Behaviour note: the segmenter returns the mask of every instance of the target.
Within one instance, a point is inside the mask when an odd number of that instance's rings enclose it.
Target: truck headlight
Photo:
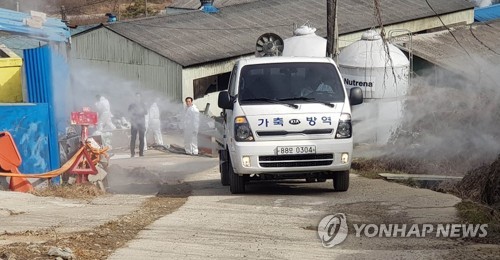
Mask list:
[[[351,115],[346,113],[342,113],[340,117],[339,122],[337,129],[335,138],[338,139],[346,138],[350,138],[352,135]]]
[[[246,117],[242,116],[235,118],[235,140],[238,141],[254,141],[254,139],[250,126],[247,121]]]

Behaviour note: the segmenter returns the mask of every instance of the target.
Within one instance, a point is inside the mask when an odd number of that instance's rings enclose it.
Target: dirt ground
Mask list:
[[[61,234],[57,234],[50,230],[38,232],[31,232],[6,234],[3,236],[11,236],[20,238],[27,242],[22,242],[6,245],[0,247],[0,259],[4,260],[35,259],[54,259],[57,257],[48,255],[49,249],[55,247],[62,249],[69,248],[75,257],[74,259],[105,259],[114,252],[117,248],[121,247],[134,237],[147,226],[159,218],[173,212],[185,203],[190,193],[190,188],[186,185],[180,191],[178,188],[176,193],[160,193],[156,196],[149,199],[136,211],[128,215],[123,216],[119,219],[109,222],[94,229],[83,232]],[[70,188],[64,186],[36,194],[42,196],[52,196],[63,193],[66,194],[73,194],[72,198],[87,200],[93,197],[106,195],[93,186],[89,186],[82,188],[82,186],[70,186]],[[62,189],[73,189],[75,192],[61,192]]]
[[[469,171],[460,182],[444,182],[431,187],[427,187],[422,183],[410,179],[406,181],[399,181],[401,184],[417,188],[428,188],[435,191],[445,193],[450,193],[464,200],[455,206],[457,208],[459,217],[463,223],[482,224],[489,224],[488,236],[484,238],[472,238],[467,240],[479,243],[490,244],[498,244],[500,240],[500,154],[495,161],[489,165],[484,165]],[[353,161],[351,173],[352,171],[364,177],[376,179],[382,178],[377,174],[381,172],[404,173],[416,174],[417,173],[403,167],[409,166],[408,161],[399,161],[393,158],[382,157],[378,158],[365,159],[359,158]]]
[[[457,186],[457,190],[461,190],[461,197],[470,200],[488,205],[500,211],[500,154],[495,161],[489,165],[484,165],[468,172],[467,174]]]

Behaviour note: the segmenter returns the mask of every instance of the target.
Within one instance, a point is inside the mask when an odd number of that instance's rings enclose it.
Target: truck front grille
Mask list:
[[[295,131],[256,131],[257,135],[260,136],[277,136],[296,135],[311,135],[328,134],[332,134],[334,129],[309,129],[311,130]]]
[[[300,167],[317,166],[321,166],[332,165],[334,158],[333,154],[305,154],[303,155],[281,155],[263,156],[259,156],[259,165],[266,168],[285,167]]]

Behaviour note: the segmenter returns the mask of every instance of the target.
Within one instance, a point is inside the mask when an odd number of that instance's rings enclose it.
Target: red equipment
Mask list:
[[[81,131],[81,135],[82,145],[85,147],[82,152],[77,158],[68,171],[69,173],[78,175],[76,182],[79,183],[87,182],[89,174],[97,174],[97,170],[89,152],[93,152],[88,149],[86,141],[88,137],[88,126],[92,125],[96,125],[98,121],[97,112],[91,112],[89,107],[84,107],[82,112],[71,112],[71,125],[80,125],[82,130]]]
[[[97,112],[92,112],[89,107],[84,107],[82,112],[71,112],[71,124],[74,125],[80,125],[82,129],[81,135],[81,139],[83,143],[87,138],[88,136],[88,126],[91,125],[96,125],[98,121],[98,119]]]

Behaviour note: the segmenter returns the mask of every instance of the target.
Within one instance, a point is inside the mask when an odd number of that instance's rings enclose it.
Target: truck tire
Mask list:
[[[228,158],[227,154],[225,150],[220,150],[219,153],[219,167],[221,183],[223,186],[227,186],[230,184],[229,177],[228,169],[229,167],[227,158]]]
[[[340,192],[347,191],[349,187],[349,171],[341,171],[339,172],[335,172],[333,179],[333,186],[334,190]]]
[[[232,166],[232,163],[229,156],[228,157],[228,171],[230,186],[230,192],[233,194],[238,194],[245,193],[245,178],[242,176],[240,176],[234,172],[234,170]]]

